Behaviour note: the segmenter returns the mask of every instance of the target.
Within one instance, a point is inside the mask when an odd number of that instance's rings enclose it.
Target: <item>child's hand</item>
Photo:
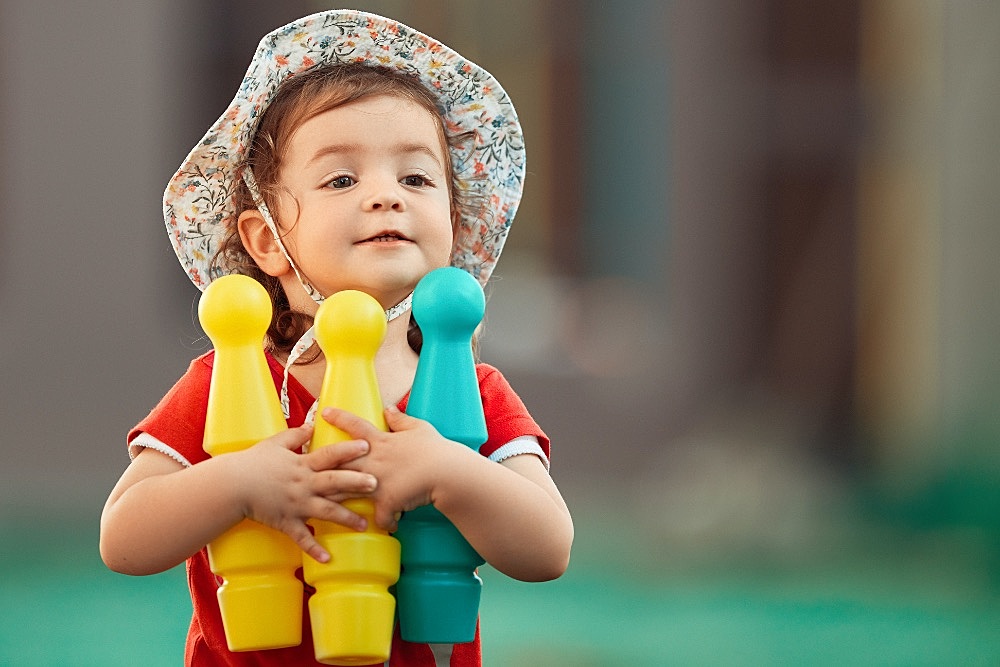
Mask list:
[[[442,474],[447,472],[446,462],[451,448],[468,449],[441,436],[429,422],[404,414],[394,407],[385,409],[386,422],[391,432],[383,432],[366,420],[343,410],[328,408],[323,411],[322,417],[355,439],[370,442],[370,454],[343,466],[350,469],[370,473],[378,480],[378,488],[371,494],[376,502],[376,524],[392,533],[396,528],[398,514],[433,502],[435,490]]]
[[[431,504],[453,523],[467,541],[491,566],[509,576],[526,581],[545,581],[560,576],[566,569],[573,537],[572,520],[562,498],[540,459],[530,454],[515,456],[497,464],[471,448],[443,437],[429,422],[402,413],[391,406],[385,410],[386,423],[391,432],[383,432],[367,421],[345,411],[327,408],[321,417],[355,439],[368,441],[370,453],[344,464],[343,468],[372,474],[378,481],[377,489],[369,495],[375,500],[375,521],[382,528],[395,532],[398,513]]]
[[[330,556],[314,538],[306,523],[307,519],[314,518],[334,522],[362,532],[367,527],[365,519],[340,504],[343,500],[370,495],[376,488],[376,478],[370,474],[341,468],[346,464],[366,454],[369,448],[368,443],[362,440],[349,441],[301,455],[294,452],[307,443],[312,433],[312,427],[303,426],[278,433],[246,450],[227,455],[239,458],[240,489],[244,489],[243,512],[245,516],[287,533],[307,553],[319,562],[327,562]]]

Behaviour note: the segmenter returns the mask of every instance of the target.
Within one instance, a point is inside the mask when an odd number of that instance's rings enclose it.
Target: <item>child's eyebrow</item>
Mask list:
[[[343,143],[323,146],[316,150],[312,157],[307,160],[307,166],[317,162],[328,156],[347,155],[360,153],[370,149],[370,147],[357,143]],[[439,168],[444,168],[438,155],[431,147],[421,143],[405,143],[395,145],[388,148],[389,153],[397,155],[423,154],[431,158]]]

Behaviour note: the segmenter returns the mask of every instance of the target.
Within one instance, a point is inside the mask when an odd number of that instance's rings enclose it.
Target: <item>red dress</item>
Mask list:
[[[228,650],[217,601],[217,592],[220,582],[209,566],[206,548],[187,560],[187,577],[193,605],[193,614],[186,643],[185,664],[200,667],[228,666],[237,667],[320,665],[314,658],[311,631],[306,607],[304,615],[303,640],[299,646],[281,649],[233,653]],[[193,360],[188,370],[152,411],[128,435],[129,443],[141,433],[146,433],[167,446],[193,466],[209,458],[202,448],[209,386],[214,351]],[[515,438],[527,435],[537,437],[545,455],[549,457],[549,441],[501,373],[490,365],[478,364],[477,371],[487,424],[488,440],[479,450],[486,457]],[[390,667],[434,667],[435,660],[429,645],[403,642],[396,627],[389,663]],[[290,417],[288,427],[300,426],[315,399],[293,376],[288,383]],[[452,667],[477,667],[481,665],[481,645],[478,626],[475,641],[453,646],[450,663]],[[281,387],[284,367],[268,354],[268,363],[277,389]],[[307,583],[304,588],[303,605],[307,605],[312,589]],[[397,406],[405,411],[406,398]]]

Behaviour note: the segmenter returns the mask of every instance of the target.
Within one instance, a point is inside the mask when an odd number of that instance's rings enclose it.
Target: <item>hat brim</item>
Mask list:
[[[333,10],[310,15],[267,34],[261,41],[235,98],[179,167],[164,191],[163,210],[168,235],[181,264],[199,290],[223,273],[210,265],[228,224],[233,224],[237,215],[232,197],[242,164],[261,118],[281,84],[291,76],[322,66],[351,63],[398,69],[416,76],[434,94],[447,128],[456,133],[470,132],[475,139],[450,151],[457,180],[476,198],[489,204],[487,213],[459,219],[450,264],[471,273],[482,285],[487,282],[499,257],[521,196],[525,169],[524,143],[517,115],[506,92],[489,72],[432,38],[389,18],[352,10]]]

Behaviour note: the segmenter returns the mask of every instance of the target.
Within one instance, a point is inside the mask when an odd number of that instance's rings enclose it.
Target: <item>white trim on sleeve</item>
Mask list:
[[[495,462],[500,462],[511,457],[523,454],[532,454],[538,456],[545,467],[546,471],[549,471],[550,465],[549,459],[545,454],[540,445],[538,438],[534,436],[527,435],[518,437],[503,445],[492,453],[488,458]]]
[[[168,456],[181,464],[185,467],[191,467],[191,463],[182,455],[170,446],[147,433],[143,432],[135,437],[128,445],[129,454],[131,459],[135,458],[141,449],[146,448],[158,451]]]

